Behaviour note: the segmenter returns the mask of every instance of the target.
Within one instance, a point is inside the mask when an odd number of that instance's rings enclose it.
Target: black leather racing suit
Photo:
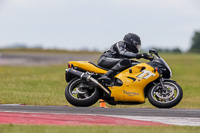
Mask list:
[[[135,53],[127,51],[126,45],[123,41],[119,41],[121,42],[118,42],[111,46],[111,48],[105,51],[101,57],[99,58],[98,63],[99,66],[109,69],[114,69],[112,70],[118,71],[122,70],[131,66],[131,62],[130,62],[129,58],[136,58],[137,53]]]

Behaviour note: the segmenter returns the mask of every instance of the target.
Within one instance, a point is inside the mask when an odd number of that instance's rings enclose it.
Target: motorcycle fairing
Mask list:
[[[142,103],[145,102],[145,97],[144,90],[145,86],[159,77],[159,73],[156,71],[149,65],[145,63],[141,63],[139,64],[134,66],[123,71],[114,77],[120,79],[123,83],[123,85],[119,87],[120,86],[113,86],[108,88],[111,90],[111,97],[114,97],[114,100],[117,101],[123,101],[134,102],[138,102]],[[132,70],[129,70],[130,69]]]
[[[123,86],[117,86],[107,87],[110,89],[111,93],[111,97],[114,97],[114,100],[117,101],[137,102],[144,103],[145,101],[145,97],[144,90],[145,86],[159,77],[159,73],[158,72],[154,70],[154,68],[149,65],[145,63],[140,63],[123,71],[117,74],[114,78],[117,78],[121,80],[123,84],[121,85]],[[70,61],[69,63],[76,67],[80,68],[86,71],[91,72],[103,74],[107,72],[107,71],[96,66],[87,61]]]

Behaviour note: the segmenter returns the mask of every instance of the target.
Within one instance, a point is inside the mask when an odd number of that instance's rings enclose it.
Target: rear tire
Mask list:
[[[75,106],[82,107],[86,107],[90,106],[94,104],[100,99],[101,95],[101,90],[99,88],[95,87],[88,87],[88,85],[89,83],[83,80],[79,79],[72,79],[74,80],[70,81],[65,90],[65,96],[68,102],[73,105]]]
[[[161,108],[171,108],[177,105],[181,100],[183,96],[183,92],[181,87],[175,82],[174,82],[166,81],[168,82],[163,82],[164,86],[167,88],[168,92],[163,92],[161,86],[160,88],[160,84],[157,84],[151,88],[148,92],[148,98],[151,104],[156,107]]]

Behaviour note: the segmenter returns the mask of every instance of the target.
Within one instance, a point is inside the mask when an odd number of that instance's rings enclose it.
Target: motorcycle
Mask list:
[[[69,82],[65,90],[65,96],[68,102],[74,106],[85,107],[90,106],[96,103],[100,99],[105,100],[108,104],[112,105],[121,104],[125,105],[126,104],[140,104],[145,103],[145,99],[148,98],[149,102],[154,106],[158,108],[170,108],[176,106],[181,100],[183,96],[183,91],[179,84],[175,81],[170,79],[172,77],[172,73],[170,68],[166,62],[159,56],[158,51],[153,49],[149,51],[149,56],[150,62],[144,63],[132,60],[132,66],[122,71],[117,73],[110,83],[102,83],[98,81],[98,77],[99,78],[108,71],[108,70],[88,61],[72,61],[68,62],[68,68],[65,72],[65,78],[67,82]]]

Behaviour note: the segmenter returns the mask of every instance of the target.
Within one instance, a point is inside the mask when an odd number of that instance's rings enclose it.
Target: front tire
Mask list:
[[[83,80],[79,79],[72,79],[74,80],[70,81],[65,90],[65,96],[68,102],[73,105],[75,106],[82,107],[86,107],[90,106],[94,104],[100,99],[101,95],[101,90],[95,86]]]
[[[148,92],[148,98],[151,104],[155,106],[155,107],[162,108],[171,108],[177,105],[181,100],[183,96],[183,92],[181,87],[175,82],[165,81],[167,82],[163,82],[165,88],[166,86],[167,90],[166,92],[162,90],[161,85],[159,84],[157,84],[151,88]]]

